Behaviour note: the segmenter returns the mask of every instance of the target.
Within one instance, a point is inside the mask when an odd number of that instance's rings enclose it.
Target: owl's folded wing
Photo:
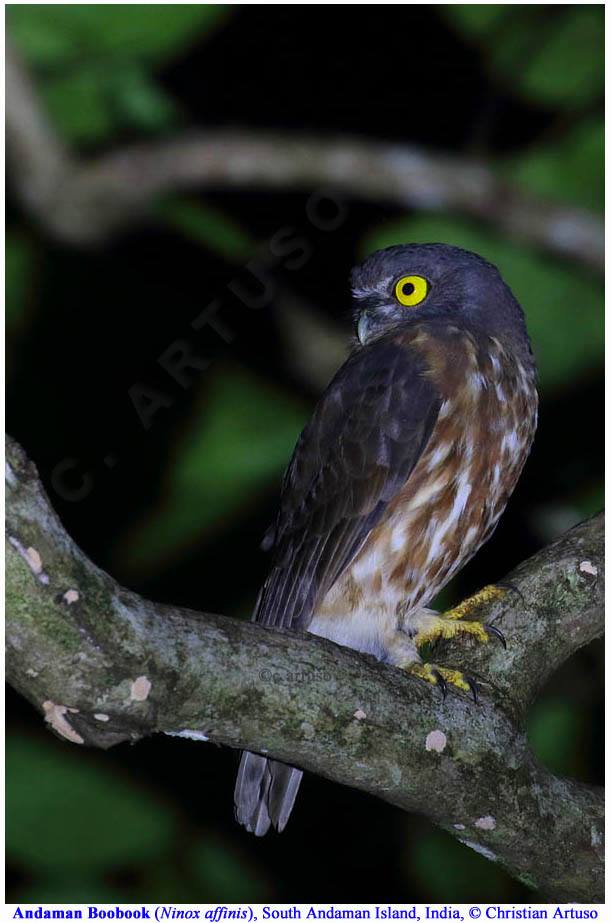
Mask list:
[[[280,511],[270,539],[273,550],[273,565],[261,592],[254,615],[255,620],[270,626],[307,628],[317,606],[360,549],[372,528],[379,522],[388,503],[404,485],[430,438],[440,408],[440,398],[433,383],[425,377],[423,359],[408,339],[395,334],[356,351],[339,370],[316,407],[313,417],[300,436],[283,482]]]

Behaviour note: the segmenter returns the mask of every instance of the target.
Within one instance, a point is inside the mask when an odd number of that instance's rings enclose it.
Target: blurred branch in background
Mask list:
[[[188,189],[263,188],[282,190],[329,187],[357,198],[433,212],[450,211],[476,217],[506,233],[554,254],[565,256],[602,273],[604,261],[603,220],[587,210],[534,197],[499,178],[487,165],[461,157],[441,156],[403,145],[350,139],[326,139],[249,131],[198,131],[174,139],[137,144],[88,160],[77,157],[58,140],[42,108],[30,77],[15,50],[8,49],[6,76],[7,146],[12,182],[25,207],[49,233],[78,245],[98,240],[139,219],[161,194]]]
[[[528,707],[551,674],[575,651],[603,633],[603,514],[585,522],[517,568],[508,579],[515,590],[484,613],[508,636],[508,652],[492,645],[469,651],[470,668],[488,690],[479,708],[460,696],[442,702],[429,688],[402,673],[320,639],[267,630],[253,624],[151,603],[117,585],[73,544],[51,508],[34,467],[17,444],[7,440],[7,674],[12,685],[36,706],[52,729],[71,743],[106,747],[161,731],[264,752],[427,816],[465,844],[557,900],[603,900],[603,793],[595,788],[555,776],[536,761],[522,729]],[[453,649],[453,662],[459,666],[468,653]]]

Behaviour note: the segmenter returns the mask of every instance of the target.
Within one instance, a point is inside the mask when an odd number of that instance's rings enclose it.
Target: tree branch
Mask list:
[[[12,685],[32,702],[56,732],[75,743],[106,747],[157,732],[180,733],[265,753],[379,797],[409,811],[421,813],[522,880],[559,900],[603,900],[603,792],[553,775],[536,761],[520,728],[528,706],[542,684],[566,657],[603,632],[603,515],[587,521],[519,567],[509,578],[516,589],[485,613],[507,634],[508,653],[489,645],[462,654],[486,686],[480,706],[456,695],[442,701],[436,691],[398,670],[318,638],[267,629],[250,623],[152,603],[122,588],[90,561],[65,533],[42,488],[35,469],[18,445],[9,439],[7,473],[7,674]]]
[[[72,156],[57,140],[40,105],[31,80],[14,51],[8,50],[6,71],[7,149],[14,185],[25,206],[48,232],[76,244],[102,239],[118,229],[138,220],[161,194],[180,190],[232,188],[309,189],[324,187],[361,199],[428,211],[454,211],[481,219],[502,231],[552,253],[570,258],[602,273],[604,264],[604,221],[588,211],[532,197],[499,179],[488,165],[401,145],[351,138],[320,138],[248,131],[197,131],[180,138],[128,147],[86,162]]]

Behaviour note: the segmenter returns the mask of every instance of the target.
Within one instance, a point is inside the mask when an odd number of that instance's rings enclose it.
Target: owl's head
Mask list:
[[[496,268],[475,253],[444,244],[412,244],[394,246],[375,252],[351,272],[351,283],[358,337],[362,346],[397,328],[423,322],[447,322],[480,335],[509,337],[521,342],[526,341],[526,331],[523,311]]]

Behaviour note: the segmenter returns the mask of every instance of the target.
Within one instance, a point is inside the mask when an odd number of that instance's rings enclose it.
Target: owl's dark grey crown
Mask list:
[[[417,272],[428,278],[432,284],[448,273],[468,273],[476,275],[484,282],[499,283],[501,276],[496,267],[474,252],[450,245],[437,243],[395,245],[374,252],[351,271],[351,286],[354,291],[363,291],[371,288],[375,289],[382,280],[388,278],[397,278],[404,274]]]

